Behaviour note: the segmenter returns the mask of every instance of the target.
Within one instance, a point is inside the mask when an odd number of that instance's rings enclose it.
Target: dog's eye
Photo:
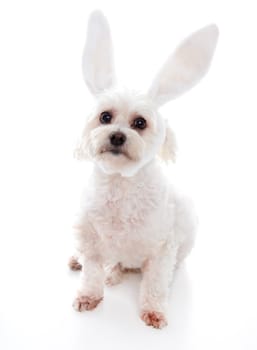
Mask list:
[[[145,119],[142,117],[138,117],[135,119],[134,120],[131,126],[132,128],[141,129],[141,130],[146,128],[147,124]]]
[[[106,111],[102,112],[99,119],[102,124],[107,124],[111,122],[112,118],[112,114],[110,112]]]

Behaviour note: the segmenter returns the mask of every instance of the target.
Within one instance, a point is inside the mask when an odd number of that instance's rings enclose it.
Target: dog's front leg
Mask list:
[[[102,260],[102,257],[100,253],[100,248],[97,243],[98,243],[98,239],[95,233],[91,232],[84,233],[84,231],[76,235],[81,237],[79,245],[80,245],[79,249],[81,254],[80,258],[82,265],[82,269],[80,277],[80,283],[77,295],[72,306],[78,311],[91,310],[95,308],[103,298],[104,286],[104,272]]]
[[[167,307],[169,291],[169,285],[172,279],[173,273],[176,263],[177,247],[173,245],[167,244],[161,250],[158,255],[146,261],[142,270],[143,272],[143,277],[140,290],[140,315],[142,320],[148,325],[157,328],[161,328],[167,325],[166,311]]]

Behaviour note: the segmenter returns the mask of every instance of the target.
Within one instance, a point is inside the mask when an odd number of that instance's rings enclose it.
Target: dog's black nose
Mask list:
[[[110,137],[110,141],[112,145],[116,146],[120,146],[124,144],[126,140],[126,135],[121,132],[117,132],[113,133]]]

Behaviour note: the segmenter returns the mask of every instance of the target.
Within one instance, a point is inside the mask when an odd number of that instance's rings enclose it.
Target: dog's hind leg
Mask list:
[[[82,269],[82,265],[79,263],[78,258],[77,256],[71,256],[68,263],[69,268],[73,271],[78,271]]]
[[[118,284],[122,281],[123,274],[122,267],[120,263],[117,264],[113,266],[108,266],[106,269],[105,285],[112,286]]]

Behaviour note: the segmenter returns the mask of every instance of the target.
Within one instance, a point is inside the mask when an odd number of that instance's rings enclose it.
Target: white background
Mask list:
[[[154,1],[120,1],[2,0],[0,4],[0,172],[1,176],[0,201],[1,210],[0,229],[0,348],[4,350],[13,349],[155,349],[236,349],[252,350],[257,348],[257,281],[256,170],[257,132],[256,128],[257,28],[255,1],[194,0]],[[93,101],[83,83],[81,71],[81,55],[86,33],[88,15],[94,8],[101,8],[109,19],[113,34],[118,74],[123,82],[130,87],[145,89],[162,63],[182,38],[203,25],[216,22],[220,29],[220,39],[209,75],[194,90],[162,108],[163,115],[168,118],[176,133],[179,146],[178,160],[174,168],[170,170],[170,179],[191,194],[196,203],[200,219],[200,225],[196,247],[184,266],[177,272],[171,293],[169,312],[169,327],[159,331],[145,326],[138,316],[138,302],[139,276],[129,276],[122,285],[106,290],[105,300],[95,311],[81,314],[74,311],[71,306],[78,280],[78,274],[67,270],[67,260],[72,251],[71,223],[79,201],[80,190],[86,180],[88,169],[85,164],[76,162],[72,156],[74,146]]]

